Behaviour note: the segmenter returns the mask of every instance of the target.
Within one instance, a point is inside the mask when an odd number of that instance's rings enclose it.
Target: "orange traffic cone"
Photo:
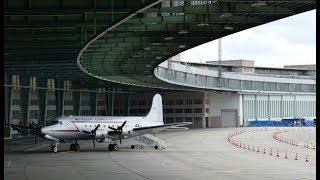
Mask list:
[[[287,152],[286,151],[285,158],[289,158],[287,156]]]
[[[309,162],[308,157],[308,155],[306,155],[306,161],[304,162]]]
[[[298,160],[297,154],[296,152],[295,160]]]

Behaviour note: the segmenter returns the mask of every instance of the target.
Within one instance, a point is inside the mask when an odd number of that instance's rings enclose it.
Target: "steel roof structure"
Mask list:
[[[199,1],[161,0],[53,0],[49,1],[37,0],[4,0],[4,65],[5,71],[10,73],[29,76],[66,79],[77,82],[106,85],[106,81],[145,87],[172,88],[177,88],[154,77],[154,70],[158,64],[175,55],[186,50],[210,41],[247,29],[290,16],[311,10],[316,9],[316,0],[272,0],[268,1],[244,0]]]

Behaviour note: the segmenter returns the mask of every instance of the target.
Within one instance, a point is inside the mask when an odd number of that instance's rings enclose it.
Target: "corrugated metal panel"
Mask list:
[[[316,96],[314,95],[272,95],[267,96],[259,95],[243,95],[243,119],[266,119],[271,118],[269,119],[288,118],[305,118],[310,119],[315,118],[316,110]]]

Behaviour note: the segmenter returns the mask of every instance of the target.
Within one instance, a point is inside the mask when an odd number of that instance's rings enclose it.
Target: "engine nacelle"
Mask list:
[[[95,139],[97,139],[98,143],[100,141],[104,142],[103,141],[107,135],[107,131],[103,131],[99,130],[101,131],[97,130],[96,133]]]

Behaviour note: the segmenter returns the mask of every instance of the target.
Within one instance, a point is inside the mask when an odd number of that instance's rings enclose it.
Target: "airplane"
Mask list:
[[[162,98],[160,94],[155,94],[153,98],[151,108],[148,114],[145,117],[131,116],[65,116],[58,117],[52,119],[46,126],[38,127],[31,125],[27,126],[8,124],[14,129],[21,131],[23,127],[34,131],[36,135],[51,141],[51,148],[52,152],[57,153],[58,151],[58,146],[59,142],[73,141],[70,146],[70,151],[80,151],[80,146],[77,142],[77,140],[86,140],[91,138],[93,142],[93,146],[95,147],[95,140],[101,144],[107,138],[112,140],[108,147],[109,151],[118,151],[118,146],[116,142],[118,139],[122,143],[121,139],[124,139],[139,136],[146,134],[156,133],[170,128],[175,129],[183,128],[181,126],[189,125],[192,122],[185,122],[166,124],[163,123],[163,117]],[[130,147],[134,150],[134,144]]]

